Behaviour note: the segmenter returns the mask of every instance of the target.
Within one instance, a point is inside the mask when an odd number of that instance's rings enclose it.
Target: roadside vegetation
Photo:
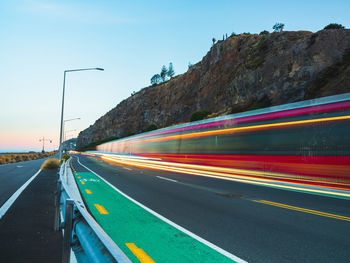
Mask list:
[[[65,162],[66,161],[70,158],[70,155],[67,154],[63,154],[62,158]]]
[[[43,170],[52,169],[58,169],[60,163],[59,159],[53,158],[52,159],[48,159],[44,161],[45,162],[41,165],[41,169]]]
[[[14,163],[18,162],[34,160],[44,158],[51,156],[56,153],[58,152],[56,151],[52,151],[54,152],[34,153],[21,153],[15,154],[17,153],[12,154],[0,155],[0,165],[3,164],[10,163]]]

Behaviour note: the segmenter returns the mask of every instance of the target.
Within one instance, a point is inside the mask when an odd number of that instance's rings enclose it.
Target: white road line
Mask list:
[[[167,178],[160,176],[156,176],[157,178],[169,181],[173,182],[177,182],[179,181]]]
[[[102,177],[80,162],[79,157],[77,157],[78,163],[91,172],[97,176],[102,180],[105,182],[119,193],[142,208],[149,212],[163,221],[179,230],[211,248],[218,252],[235,261],[239,263],[245,263],[248,262],[244,260],[219,247],[212,243],[200,237],[186,229],[159,214],[151,209],[140,203],[134,199],[124,193],[117,188]]]
[[[0,209],[0,219],[2,218],[15,201],[18,197],[25,189],[36,177],[39,173],[40,173],[41,169],[39,169],[36,174],[35,174],[24,184],[6,201]]]
[[[129,170],[133,170],[131,168],[123,167],[123,169]]]

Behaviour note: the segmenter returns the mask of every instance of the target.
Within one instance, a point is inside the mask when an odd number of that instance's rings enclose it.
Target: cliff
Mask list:
[[[218,115],[226,114],[255,108],[264,107],[347,92],[350,92],[350,30],[342,30],[323,30],[316,33],[302,31],[273,33],[265,35],[257,35],[243,34],[229,37],[225,40],[217,42],[200,62],[194,65],[185,73],[175,77],[164,83],[145,88],[123,101],[88,128],[78,135],[77,148],[83,147],[93,142],[99,141],[112,137],[124,137],[131,134],[143,132],[149,125],[154,124],[159,128],[183,122],[189,121],[192,114],[197,111],[208,110]]]

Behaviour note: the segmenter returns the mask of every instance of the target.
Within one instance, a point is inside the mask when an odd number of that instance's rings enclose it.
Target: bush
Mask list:
[[[53,159],[44,160],[46,161],[41,165],[41,169],[43,170],[50,169],[57,169],[59,166],[60,161],[57,159],[53,158]]]
[[[265,35],[269,34],[269,31],[265,30],[262,31],[258,34],[261,35]]]
[[[198,111],[192,114],[190,121],[193,122],[191,121],[196,121],[201,120],[208,116],[208,115],[212,113],[213,112],[205,110],[203,111]]]
[[[70,158],[70,155],[67,154],[63,154],[62,158],[65,162],[66,161]]]
[[[152,124],[148,126],[145,130],[146,132],[158,129],[158,127],[154,124]]]
[[[344,29],[345,27],[343,25],[335,23],[331,23],[325,27],[324,26],[324,30],[335,29]]]

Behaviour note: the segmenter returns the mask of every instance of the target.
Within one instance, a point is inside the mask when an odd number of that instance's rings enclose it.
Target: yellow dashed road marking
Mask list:
[[[85,189],[86,193],[88,194],[92,194],[91,190],[87,189]]]
[[[291,210],[307,213],[322,216],[337,219],[341,220],[348,221],[350,222],[350,217],[341,216],[339,215],[322,212],[314,210],[307,209],[293,206],[283,204],[279,203],[272,202],[264,200],[252,200],[252,201],[268,205],[279,207]]]
[[[94,204],[94,205],[101,214],[109,214],[105,208],[101,205],[98,204]]]
[[[126,245],[131,251],[140,261],[142,263],[155,263],[155,261],[145,253],[142,249],[137,247],[134,243],[125,243]]]

